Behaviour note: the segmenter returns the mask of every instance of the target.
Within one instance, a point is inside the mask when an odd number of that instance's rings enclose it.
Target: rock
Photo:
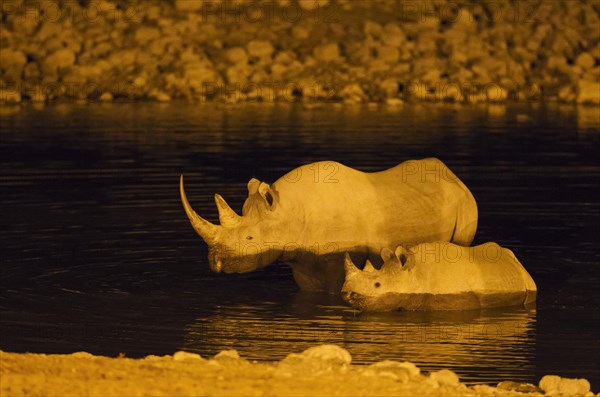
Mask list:
[[[261,58],[270,58],[274,51],[273,45],[269,41],[261,40],[253,40],[248,43],[247,49],[250,56]]]
[[[159,102],[166,102],[171,101],[171,97],[166,93],[165,92],[158,89],[153,89],[149,91],[148,97],[154,99]]]
[[[507,100],[508,96],[508,91],[503,87],[496,84],[487,84],[485,93],[486,97],[489,102],[502,102]]]
[[[576,64],[569,68],[569,75],[575,78],[576,80],[579,76],[580,77],[583,75],[584,71],[582,67]]]
[[[14,15],[12,27],[14,32],[30,36],[34,33],[40,22],[44,18],[40,15],[41,7],[37,7],[33,4],[25,6],[24,4],[15,3],[13,7],[21,9],[20,15]],[[9,10],[11,2],[2,2],[1,8],[4,8],[4,5],[8,3]],[[6,27],[5,22],[2,22],[2,31]]]
[[[566,86],[559,87],[558,94],[558,98],[561,102],[570,103],[575,102],[577,98],[576,92],[575,92],[574,88],[570,85],[564,85]]]
[[[57,23],[54,21],[45,21],[38,30],[35,35],[35,40],[41,42],[45,42],[53,37],[60,36],[61,32],[61,24]]]
[[[420,370],[413,363],[407,362],[400,362],[389,360],[383,360],[385,361],[378,362],[367,367],[367,370],[375,373],[379,376],[386,376],[402,382],[406,382],[415,377],[420,376]]]
[[[382,26],[378,23],[368,20],[367,20],[364,25],[363,31],[366,36],[374,38],[378,38],[382,36],[383,34],[383,30]]]
[[[398,81],[394,78],[388,78],[384,80],[383,80],[380,85],[380,89],[384,92],[386,98],[388,98],[395,97],[398,93],[399,86]]]
[[[433,372],[429,375],[430,379],[434,380],[441,386],[457,387],[460,383],[458,375],[451,371],[447,369],[443,369],[438,371]]]
[[[298,0],[298,3],[302,9],[309,11],[312,11],[322,7],[328,6],[329,0]]]
[[[600,104],[600,82],[596,81],[579,80],[578,85],[577,103],[582,104],[592,104],[596,105]]]
[[[361,103],[366,98],[365,94],[360,85],[356,84],[357,83],[353,83],[346,86],[341,90],[339,94],[346,103]]]
[[[476,396],[496,396],[498,393],[497,389],[491,386],[487,385],[475,385],[471,388],[476,392]]]
[[[146,86],[147,82],[146,78],[143,76],[138,76],[133,79],[133,85],[136,87],[142,87]]]
[[[36,82],[40,80],[42,76],[39,65],[35,62],[30,62],[25,65],[25,66],[23,70],[23,77],[25,81],[32,82]]]
[[[577,65],[581,67],[584,71],[592,68],[595,66],[596,62],[595,58],[590,54],[587,52],[583,52],[576,58],[575,63]]]
[[[159,5],[149,4],[146,10],[145,14],[146,18],[150,21],[156,21],[160,19],[161,13],[161,9]]]
[[[136,53],[134,50],[126,49],[121,50],[113,51],[109,58],[108,57],[108,62],[112,65],[118,68],[123,68],[135,64],[136,58]]]
[[[228,61],[234,64],[238,64],[245,65],[248,63],[248,55],[245,49],[241,47],[234,47],[229,49],[228,49],[225,54]]]
[[[205,83],[216,85],[220,84],[221,80],[219,76],[213,68],[209,65],[203,62],[198,62],[185,65],[183,73],[188,82],[188,85],[195,90],[199,92],[203,90],[203,87]]]
[[[235,360],[241,359],[238,352],[237,351],[232,349],[233,350],[223,350],[221,351],[212,358],[216,360],[223,359],[237,359]]]
[[[597,66],[593,68],[588,70],[583,74],[582,79],[588,81],[600,81],[600,66]]]
[[[543,390],[533,384],[521,382],[504,381],[497,384],[497,388],[503,390],[514,391],[522,393],[543,393]]]
[[[420,77],[420,80],[425,83],[429,86],[434,86],[439,84],[441,79],[441,77],[440,77],[442,73],[440,70],[436,69],[432,69],[430,70]]]
[[[76,57],[74,52],[66,48],[64,48],[55,52],[46,58],[44,62],[44,66],[46,71],[52,73],[56,73],[60,69],[71,66],[75,63]]]
[[[19,91],[18,91],[14,89],[10,89],[0,88],[0,103],[19,103],[22,101],[22,97]]]
[[[569,69],[566,58],[565,57],[557,56],[551,56],[547,61],[547,67],[552,70],[556,70],[561,72],[564,73],[568,73]]]
[[[188,12],[193,12],[198,11],[203,9],[204,5],[204,0],[175,0],[175,9],[179,11]]]
[[[334,42],[330,43],[316,47],[313,51],[314,58],[318,61],[323,62],[336,62],[340,60],[340,53],[338,44]]]
[[[386,101],[386,105],[393,108],[397,108],[402,106],[404,105],[404,101],[402,99],[398,98],[387,98]]]
[[[285,65],[289,65],[293,63],[296,59],[294,53],[290,51],[281,51],[275,56],[274,61],[275,63],[279,63]]]
[[[277,63],[272,66],[271,67],[271,75],[278,78],[284,77],[283,76],[287,69],[284,65]]]
[[[161,34],[158,28],[151,26],[139,26],[135,33],[135,39],[137,43],[143,45],[160,37]]]
[[[179,351],[173,354],[173,360],[176,361],[201,360],[202,360],[201,356],[198,354],[188,352],[184,351]]]
[[[309,30],[304,27],[300,25],[299,25],[292,27],[292,36],[295,40],[299,41],[303,41],[309,37]]]
[[[233,86],[234,85],[244,86],[248,84],[251,71],[250,67],[246,65],[236,65],[231,67],[227,68],[225,75],[228,83]]]
[[[104,92],[100,95],[99,100],[99,101],[104,102],[109,102],[113,101],[113,97],[112,93],[108,92]],[[150,357],[149,355],[148,357]]]
[[[379,59],[386,63],[393,64],[397,63],[400,58],[400,53],[398,48],[390,46],[382,46],[377,49],[377,54]]]
[[[539,381],[539,386],[546,394],[551,396],[555,395],[572,396],[583,396],[590,391],[590,384],[588,380],[584,379],[575,379],[565,378],[555,375],[546,375]]]
[[[462,90],[460,86],[456,84],[446,84],[448,85],[443,85],[442,92],[439,93],[442,100],[444,101],[457,102],[461,102],[465,100]]]
[[[385,25],[381,39],[384,44],[391,47],[400,48],[405,41],[406,40],[403,32],[401,28],[397,24],[393,23],[389,23]]]
[[[71,353],[73,357],[82,358],[92,359],[96,358],[95,356],[87,352],[82,351],[80,352]]]
[[[165,359],[170,359],[173,357],[168,355],[164,356],[150,355],[148,355],[144,357],[143,360],[153,362],[159,362],[164,360]]]
[[[7,48],[3,48],[0,52],[0,68],[3,72],[3,76],[7,77],[10,79],[15,80],[20,79],[24,67],[27,62],[27,58],[26,54],[22,51],[17,49]]]
[[[339,372],[343,372],[347,371],[351,362],[351,355],[344,349],[334,345],[319,345],[308,349],[300,354],[292,353],[287,355],[277,366],[277,372],[290,372],[312,374]],[[312,109],[321,107],[324,104],[317,102],[312,103],[308,102],[303,104],[304,109]]]
[[[338,346],[329,344],[324,344],[307,349],[300,354],[301,358],[314,359],[324,361],[334,362],[340,364],[350,364],[352,360],[350,353],[346,350]]]

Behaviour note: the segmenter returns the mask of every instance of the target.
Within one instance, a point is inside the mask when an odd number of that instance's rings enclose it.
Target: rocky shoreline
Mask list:
[[[505,381],[495,386],[481,385],[466,386],[454,372],[445,369],[423,375],[418,367],[409,362],[383,361],[367,366],[351,365],[351,355],[343,348],[333,345],[318,345],[299,354],[293,353],[281,361],[273,363],[259,363],[246,361],[234,350],[223,351],[208,360],[196,354],[180,351],[171,356],[149,356],[139,359],[101,357],[82,352],[66,355],[24,354],[0,352],[0,396],[30,396],[34,395],[53,396],[142,396],[199,395],[254,396],[271,395],[408,396],[593,396],[588,380],[563,378],[553,375],[544,376],[537,385]]]
[[[499,0],[484,2],[461,0],[371,0],[367,2],[347,0],[184,0],[160,1],[130,0],[5,0],[0,11],[0,102],[105,101],[168,101],[181,98],[194,102],[304,102],[385,103],[393,106],[412,101],[449,102],[555,101],[569,103],[600,104],[600,3],[593,0],[580,1],[558,0],[549,2]]]

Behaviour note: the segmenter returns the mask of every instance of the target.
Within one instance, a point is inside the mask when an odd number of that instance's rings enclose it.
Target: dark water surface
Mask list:
[[[251,360],[276,360],[319,343],[335,343],[348,349],[359,365],[386,359],[413,361],[425,371],[450,367],[468,382],[536,381],[546,373],[591,379],[593,391],[600,389],[600,292],[599,207],[600,185],[598,109],[521,106],[470,107],[413,105],[394,111],[363,108],[339,109],[329,106],[310,110],[297,106],[251,106],[227,108],[181,104],[67,105],[11,112],[4,109],[0,115],[1,209],[0,350],[20,352],[68,353],[83,350],[112,357],[121,352],[131,357],[170,354],[181,348],[208,356],[232,347]],[[252,176],[271,183],[293,167],[319,160],[335,160],[364,171],[383,170],[404,160],[438,156],[469,186],[479,204],[480,224],[475,243],[495,241],[512,249],[539,285],[537,310],[499,310],[488,312],[359,314],[334,296],[298,292],[289,269],[278,263],[258,273],[228,276],[209,272],[204,243],[195,235],[181,207],[178,194],[178,175],[185,172],[188,197],[198,212],[216,222],[213,194],[218,191],[238,211],[246,195],[246,183]]]

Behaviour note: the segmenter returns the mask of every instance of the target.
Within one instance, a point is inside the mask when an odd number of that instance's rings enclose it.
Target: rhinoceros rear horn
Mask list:
[[[352,260],[348,252],[346,252],[345,255],[344,261],[344,265],[346,277],[350,277],[352,275],[359,273],[360,271],[355,265]]]
[[[209,222],[201,217],[193,210],[188,201],[184,190],[183,175],[181,175],[180,180],[180,194],[182,203],[186,213],[194,229],[200,237],[202,237],[207,244],[211,245],[215,243],[217,239],[217,235],[220,227]]]
[[[372,263],[371,263],[369,259],[367,259],[365,265],[363,269],[364,272],[371,273],[375,272],[376,270]]]
[[[238,225],[241,220],[241,218],[227,203],[220,194],[215,194],[215,201],[219,214],[219,218],[221,226],[229,227],[233,227]]]

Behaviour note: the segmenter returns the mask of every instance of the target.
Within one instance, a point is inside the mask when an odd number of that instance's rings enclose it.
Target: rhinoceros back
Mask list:
[[[409,246],[428,241],[450,241],[456,233],[460,207],[468,206],[474,214],[470,214],[470,229],[466,234],[472,239],[475,231],[477,215],[475,202],[470,192],[442,162],[436,159],[426,159],[405,162],[385,171],[367,173],[356,170],[335,162],[319,162],[300,167],[280,178],[272,185],[282,200],[280,208],[291,221],[302,222],[304,231],[298,243],[305,244],[336,242],[343,249],[355,246],[365,246],[377,253],[381,248],[404,244]],[[463,241],[469,243],[468,236]]]
[[[537,288],[532,278],[510,250],[501,247],[495,243],[488,243],[473,247],[461,247],[454,244],[443,242],[421,244],[414,249],[414,273],[412,277],[415,285],[414,293],[453,297],[450,299],[455,301],[458,297],[467,296],[475,302],[474,307],[492,307],[528,304],[535,301]]]

